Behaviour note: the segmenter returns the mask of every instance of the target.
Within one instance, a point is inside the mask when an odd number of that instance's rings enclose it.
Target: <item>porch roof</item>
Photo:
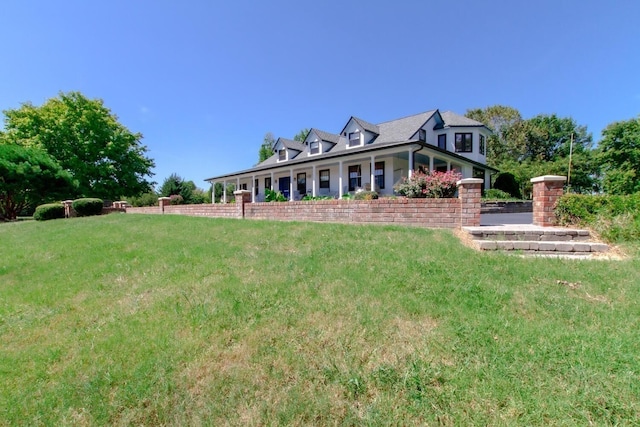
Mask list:
[[[398,148],[412,145],[416,146],[416,150],[425,149],[453,158],[462,163],[472,165],[489,171],[498,172],[498,170],[484,164],[466,158],[457,154],[419,140],[404,140],[406,141],[378,142],[360,147],[356,147],[352,148],[347,151],[341,150],[338,152],[328,152],[320,155],[298,158],[281,163],[270,163],[264,162],[252,168],[204,179],[208,182],[211,182],[244,175],[250,175],[277,169],[289,169],[298,167],[302,165],[323,162],[327,160],[337,160],[341,157],[345,159],[353,158],[363,154],[390,148]]]

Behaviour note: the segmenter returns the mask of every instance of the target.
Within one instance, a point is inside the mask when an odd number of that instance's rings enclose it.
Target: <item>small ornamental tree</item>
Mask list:
[[[393,187],[399,194],[411,198],[449,198],[454,197],[457,189],[457,182],[462,178],[462,174],[453,171],[443,172],[432,171],[431,173],[414,172],[410,178],[403,178],[402,182]]]

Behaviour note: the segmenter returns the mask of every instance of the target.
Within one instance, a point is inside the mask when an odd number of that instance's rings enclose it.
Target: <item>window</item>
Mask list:
[[[478,168],[474,167],[473,170],[473,178],[485,179],[485,170],[483,169]]]
[[[360,145],[360,132],[358,131],[354,132],[349,133],[348,140],[349,138],[349,147],[358,146]]]
[[[418,133],[418,137],[419,141],[426,141],[426,130],[424,129],[419,129]]]
[[[297,190],[300,195],[302,195],[306,194],[306,173],[298,173],[297,176]]]
[[[455,133],[455,152],[472,152],[472,133]]]
[[[330,170],[328,169],[326,170],[320,170],[319,173],[319,188],[324,188],[329,189],[330,187]]]
[[[259,179],[255,179],[254,184],[254,191],[255,195],[258,195],[259,193]]]
[[[267,189],[271,189],[272,186],[271,177],[266,177],[264,180],[265,191]]]
[[[314,141],[310,143],[310,153],[313,154],[318,154],[319,152],[319,143],[318,141]]]
[[[244,183],[240,185],[240,189],[243,190],[247,190],[247,185],[248,184]]]
[[[445,150],[446,150],[446,134],[442,134],[438,135],[438,148]]]
[[[361,167],[360,165],[356,165],[354,166],[349,166],[349,191],[355,191],[357,187],[358,188],[361,187]]]
[[[286,151],[285,149],[281,149],[278,151],[279,157],[279,161],[283,161],[286,160]]]
[[[385,163],[383,162],[376,162],[375,165],[374,177],[375,179],[375,186],[379,189],[384,189],[385,187]]]
[[[485,137],[484,135],[480,135],[479,140],[479,153],[483,155],[485,154]]]

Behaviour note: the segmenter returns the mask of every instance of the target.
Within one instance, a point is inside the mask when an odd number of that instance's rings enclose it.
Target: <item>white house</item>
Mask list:
[[[272,156],[250,169],[213,177],[206,180],[212,184],[222,183],[225,191],[228,183],[234,184],[236,189],[252,190],[252,201],[264,201],[265,189],[279,190],[290,200],[296,200],[305,195],[339,197],[360,188],[373,189],[382,195],[393,195],[395,184],[415,171],[445,171],[454,170],[462,173],[463,178],[480,178],[484,180],[484,188],[490,188],[490,174],[498,171],[486,165],[487,141],[491,131],[481,123],[448,111],[431,110],[420,114],[385,122],[376,125],[352,116],[337,135],[312,128],[303,143],[279,137],[274,146]]]

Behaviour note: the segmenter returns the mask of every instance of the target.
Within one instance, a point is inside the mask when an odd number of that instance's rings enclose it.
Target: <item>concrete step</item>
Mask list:
[[[528,240],[481,240],[475,239],[474,242],[480,250],[489,251],[494,251],[498,250],[505,251],[518,251],[529,252],[552,253],[579,253],[583,254],[605,252],[609,250],[609,246],[603,243],[584,241],[550,241]]]
[[[588,230],[552,228],[544,229],[524,229],[500,227],[468,227],[464,229],[470,233],[474,240],[507,241],[532,241],[545,242],[549,241],[564,242],[568,242],[572,241],[581,242],[589,241],[591,237]]]

